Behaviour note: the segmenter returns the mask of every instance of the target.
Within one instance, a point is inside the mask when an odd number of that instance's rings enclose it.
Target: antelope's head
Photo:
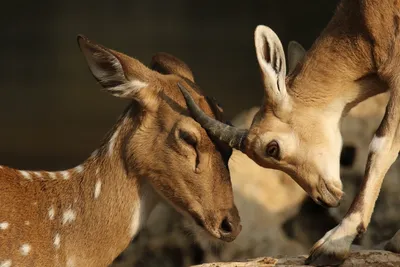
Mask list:
[[[78,42],[93,75],[106,91],[115,96],[132,101],[125,114],[125,123],[119,133],[122,137],[121,153],[120,157],[125,166],[127,176],[133,174],[147,180],[157,193],[180,212],[190,217],[213,236],[225,241],[233,241],[241,230],[240,218],[234,202],[228,162],[233,150],[221,141],[212,137],[190,116],[185,101],[176,84],[180,83],[185,85],[195,102],[206,115],[218,120],[222,120],[222,112],[215,102],[203,95],[194,81],[192,72],[184,62],[168,54],[160,53],[152,57],[151,70],[135,59],[97,44],[80,35]]]
[[[234,148],[239,149],[261,166],[281,170],[288,174],[319,204],[330,207],[338,205],[342,195],[342,184],[340,180],[340,156],[342,140],[339,128],[339,122],[341,115],[334,111],[336,106],[319,106],[311,101],[303,101],[291,88],[291,76],[296,74],[295,66],[302,59],[305,52],[301,46],[296,43],[289,44],[289,67],[291,75],[286,79],[286,63],[283,47],[278,37],[270,28],[263,26],[258,26],[255,32],[255,43],[258,62],[260,66],[265,92],[263,102],[249,130],[235,128],[212,119],[199,109],[191,99],[190,95],[185,92],[185,88],[181,88],[193,116],[212,135],[220,139]]]

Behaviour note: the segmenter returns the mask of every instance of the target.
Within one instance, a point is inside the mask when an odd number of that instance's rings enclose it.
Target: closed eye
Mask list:
[[[198,172],[199,172],[198,166],[200,162],[199,161],[199,153],[197,149],[197,139],[194,135],[182,130],[180,130],[179,133],[179,137],[185,142],[189,145],[193,147],[196,153],[195,171]]]
[[[194,135],[182,130],[180,130],[179,133],[179,137],[188,144],[194,147],[196,147],[197,143],[197,139]]]

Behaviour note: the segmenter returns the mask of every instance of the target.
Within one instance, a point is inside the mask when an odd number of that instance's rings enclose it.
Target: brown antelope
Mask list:
[[[261,166],[282,170],[292,176],[317,203],[330,207],[337,206],[342,196],[342,184],[340,178],[339,161],[342,142],[339,126],[341,118],[346,115],[351,108],[367,98],[387,91],[391,94],[384,117],[371,142],[363,183],[347,214],[339,225],[330,231],[314,245],[306,262],[319,265],[338,264],[346,258],[355,237],[363,233],[367,229],[384,176],[397,157],[400,146],[400,2],[396,0],[342,0],[334,16],[299,65],[286,78],[286,63],[282,45],[276,34],[269,27],[257,26],[255,33],[255,45],[265,90],[265,95],[262,105],[249,130],[237,129],[211,119],[199,109],[184,90],[184,86],[180,85],[194,117],[211,134],[228,143],[231,147],[240,149]]]
[[[106,48],[79,36],[78,42],[93,75],[108,93],[132,101],[100,148],[94,152],[88,160],[73,169],[57,172],[15,170],[1,165],[0,170],[0,267],[19,266],[66,266],[70,267],[107,266],[112,262],[138,232],[157,202],[164,199],[179,211],[192,218],[212,236],[225,241],[233,241],[241,230],[240,219],[234,202],[230,177],[227,165],[232,149],[220,141],[210,138],[204,129],[190,117],[183,97],[175,84],[179,81],[189,88],[192,95],[207,114],[221,120],[221,110],[214,102],[201,94],[187,65],[171,55],[160,53],[153,57],[151,70],[138,61],[123,54]]]

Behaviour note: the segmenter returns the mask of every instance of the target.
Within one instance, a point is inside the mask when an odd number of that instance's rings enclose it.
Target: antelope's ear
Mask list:
[[[193,74],[191,70],[187,65],[186,63],[174,56],[167,53],[165,53],[159,52],[153,56],[152,60],[150,65],[152,69],[159,72],[159,73],[166,74],[175,74],[183,77],[188,79],[193,82],[194,82],[194,78]]]
[[[288,58],[289,74],[293,72],[295,68],[298,64],[304,57],[306,53],[306,51],[302,45],[295,41],[290,41],[288,47]]]
[[[286,64],[284,51],[281,42],[276,34],[268,27],[262,25],[258,25],[255,31],[255,44],[257,57],[261,70],[266,94],[269,101],[277,101],[286,96],[286,87],[285,83],[286,71]]]
[[[149,69],[137,60],[128,56],[104,47],[91,41],[87,38],[79,34],[78,39],[78,44],[85,57],[89,67],[93,75],[96,79],[103,87],[108,92],[115,96],[123,98],[134,99],[143,104],[146,104],[147,98],[155,99],[149,95],[157,89],[157,73]]]

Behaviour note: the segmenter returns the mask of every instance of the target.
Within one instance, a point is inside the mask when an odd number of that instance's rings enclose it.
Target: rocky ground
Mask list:
[[[385,251],[368,251],[367,250],[363,251],[353,252],[349,258],[340,266],[342,267],[391,267],[400,265],[400,255]],[[304,261],[307,257],[305,256],[283,257],[263,257],[243,262],[223,262],[199,265],[197,267],[263,267],[282,266],[305,267],[308,265],[304,265]]]
[[[283,255],[293,256],[307,254],[309,248],[327,231],[340,222],[357,191],[363,175],[369,143],[382,117],[387,96],[382,94],[363,103],[353,110],[343,121],[342,128],[344,147],[342,155],[342,178],[346,192],[341,207],[327,210],[316,205],[307,197],[303,190],[286,175],[280,172],[261,168],[240,152],[235,151],[229,164],[234,188],[235,200],[242,218],[243,231],[233,243],[225,244],[212,242],[205,233],[193,226],[168,206],[160,204],[150,218],[146,227],[112,266],[116,267],[139,266],[189,266],[207,262],[234,261],[266,256]],[[371,248],[392,237],[400,227],[400,219],[398,208],[400,204],[400,184],[399,173],[400,163],[397,161],[387,174],[369,229],[362,239],[355,242],[363,248]],[[237,116],[232,123],[241,127],[249,127],[257,108],[253,108]],[[207,265],[211,266],[250,266],[248,265]],[[254,266],[275,266],[262,264]]]

